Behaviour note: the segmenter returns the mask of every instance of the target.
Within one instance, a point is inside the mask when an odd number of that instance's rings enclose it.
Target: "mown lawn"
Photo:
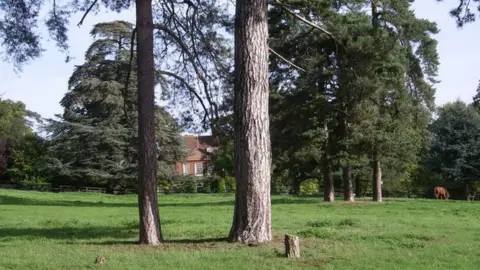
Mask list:
[[[255,247],[227,243],[218,239],[226,236],[230,228],[233,211],[233,195],[169,195],[160,197],[160,208],[163,230],[167,243],[155,248],[134,245],[137,238],[138,214],[135,196],[121,196],[79,193],[64,193],[60,194],[6,190],[0,190],[0,269],[186,269],[349,269],[478,269],[480,265],[480,204],[456,201],[447,201],[392,199],[380,204],[363,201],[354,204],[339,202],[331,204],[323,203],[317,198],[304,198],[288,196],[272,196],[272,218],[275,241]],[[295,260],[283,258],[283,236],[286,232],[301,236],[302,258]],[[106,264],[93,264],[97,256],[106,256]]]

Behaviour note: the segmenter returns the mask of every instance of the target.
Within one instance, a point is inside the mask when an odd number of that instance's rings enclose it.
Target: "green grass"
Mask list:
[[[477,269],[480,264],[480,205],[474,202],[392,199],[380,204],[363,201],[354,204],[339,202],[331,204],[321,202],[318,198],[308,197],[272,196],[273,242],[255,247],[227,243],[217,239],[226,236],[230,228],[233,211],[233,195],[168,195],[160,197],[160,211],[166,243],[154,248],[136,245],[138,220],[138,213],[135,196],[122,196],[82,193],[48,193],[0,190],[0,269],[186,269],[372,269]],[[283,259],[283,236],[286,232],[301,236],[302,257],[298,259]],[[93,264],[97,256],[106,256],[106,263],[101,265]]]

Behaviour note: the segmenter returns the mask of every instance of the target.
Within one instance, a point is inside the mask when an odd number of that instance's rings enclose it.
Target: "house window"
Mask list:
[[[203,176],[203,163],[196,163],[195,166],[195,175],[199,176]]]
[[[183,163],[183,175],[188,175],[189,172],[188,165],[187,163]]]

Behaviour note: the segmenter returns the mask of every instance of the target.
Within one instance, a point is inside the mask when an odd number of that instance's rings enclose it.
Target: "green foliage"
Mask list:
[[[183,181],[181,186],[184,193],[196,193],[197,191],[197,184],[195,180],[190,178],[188,178]]]
[[[432,145],[430,150],[425,159],[426,164],[430,170],[441,175],[443,180],[452,184],[460,184],[458,187],[454,185],[451,187],[464,188],[470,185],[470,183],[480,179],[480,114],[472,105],[468,105],[460,101],[448,103],[439,108],[438,113],[438,117],[432,124],[430,129],[433,135]]]
[[[227,190],[231,193],[235,193],[236,191],[236,181],[235,177],[227,175],[223,177],[224,184],[225,182],[226,190]]]
[[[300,185],[300,195],[312,195],[319,194],[319,183],[318,179],[310,179],[303,181]]]
[[[133,25],[123,20],[96,24],[90,32],[96,39],[86,51],[84,64],[76,67],[69,81],[69,90],[61,102],[64,112],[59,121],[51,119],[47,128],[51,140],[49,150],[50,158],[45,169],[63,178],[74,185],[106,185],[112,188],[117,185],[135,187],[137,176],[137,95],[136,68],[129,69],[130,47]],[[175,161],[181,160],[186,154],[180,134],[180,128],[171,115],[158,105],[155,112],[156,128],[156,140],[158,144],[158,178],[167,180],[175,174]],[[128,89],[125,89],[127,72],[131,73]]]
[[[32,130],[32,118],[35,120],[40,120],[37,114],[28,111],[23,103],[0,99],[0,181],[10,181],[21,186],[23,182],[32,179],[31,181],[44,181],[36,166],[38,162],[42,160],[44,153],[44,142],[34,134]]]
[[[369,167],[373,159],[381,161],[386,182],[396,186],[409,164],[416,163],[422,150],[427,147],[427,128],[433,108],[434,89],[431,84],[435,81],[439,62],[436,47],[437,43],[431,36],[439,32],[436,25],[430,21],[416,18],[408,0],[396,1],[366,2],[352,1],[336,2],[332,5],[325,2],[297,1],[289,4],[289,8],[322,24],[333,36],[326,35],[320,31],[313,31],[304,23],[286,13],[279,6],[269,9],[269,31],[271,38],[270,46],[283,57],[306,70],[301,72],[286,64],[284,60],[272,55],[270,60],[272,151],[275,179],[289,179],[293,191],[297,193],[300,182],[310,178],[318,178],[321,174],[321,164],[329,161],[336,171],[339,167],[348,167],[354,172],[362,172]]]
[[[197,191],[197,183],[198,177],[190,175],[177,175],[179,176],[174,176],[171,181],[171,186],[170,190],[174,189],[176,191],[174,192],[185,193],[196,193]]]
[[[210,156],[210,160],[208,162],[209,166],[212,166],[219,176],[234,175],[234,161],[233,163],[234,155],[234,147],[232,138],[227,140],[222,140],[217,151],[213,152]]]
[[[203,189],[202,191],[203,193],[207,193],[207,194],[212,192],[212,181],[204,181],[203,185]]]
[[[28,134],[23,139],[21,144],[17,148],[12,150],[10,157],[11,166],[6,171],[7,176],[9,177],[11,182],[17,184],[18,186],[39,185],[43,185],[47,184],[47,180],[40,170],[40,167],[45,160],[46,156],[46,142],[41,138],[34,134]]]
[[[0,98],[0,139],[7,140],[9,144],[18,144],[22,139],[26,133],[32,133],[30,123],[27,118],[31,113],[27,111],[25,105],[21,102],[15,102],[11,100],[4,100]]]
[[[158,184],[159,184],[159,185],[163,190],[165,194],[170,194],[172,186],[173,185],[169,182],[171,181],[161,180],[160,180]]]
[[[226,191],[226,183],[225,178],[220,178],[218,181],[217,188],[217,192],[220,193],[225,193]]]

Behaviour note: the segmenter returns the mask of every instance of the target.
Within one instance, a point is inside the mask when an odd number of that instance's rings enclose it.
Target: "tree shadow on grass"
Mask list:
[[[12,241],[21,240],[29,241],[46,239],[55,240],[69,244],[78,244],[78,240],[81,244],[98,245],[139,245],[139,241],[135,240],[138,236],[138,225],[133,224],[129,226],[117,227],[87,226],[77,227],[68,226],[49,228],[0,228],[0,243],[7,244]],[[188,239],[165,239],[164,244],[180,244],[185,245],[194,244],[227,243],[227,237],[218,237],[216,238]]]
[[[226,237],[219,237],[215,238],[211,238],[195,239],[166,239],[165,238],[164,243],[175,244],[197,244],[216,243],[227,243],[229,239]]]
[[[67,227],[45,228],[0,228],[0,242],[4,243],[16,240],[37,240],[46,239],[70,241],[75,240],[88,240],[93,242],[97,241],[101,241],[101,239],[114,239],[123,240],[131,238],[138,234],[138,228],[121,227],[96,227],[90,226],[88,227]]]
[[[138,203],[125,203],[105,202],[101,201],[95,202],[84,201],[46,200],[33,199],[4,195],[0,195],[0,205],[13,205],[36,206],[59,206],[82,207],[138,207]],[[234,206],[234,200],[228,199],[229,200],[210,202],[207,201],[203,202],[192,202],[164,203],[160,200],[159,207],[197,207],[220,206]],[[312,197],[290,196],[283,197],[274,197],[271,201],[272,205],[293,204],[315,204],[319,203],[319,200]]]
[[[13,205],[36,206],[59,206],[82,207],[138,207],[138,203],[119,203],[98,201],[98,202],[79,201],[49,200],[42,200],[3,195],[0,195],[0,205]],[[209,201],[197,203],[193,202],[177,203],[164,203],[160,202],[159,205],[161,207],[191,207],[214,206],[221,206],[234,205],[234,200],[224,200],[226,201],[207,202]]]

